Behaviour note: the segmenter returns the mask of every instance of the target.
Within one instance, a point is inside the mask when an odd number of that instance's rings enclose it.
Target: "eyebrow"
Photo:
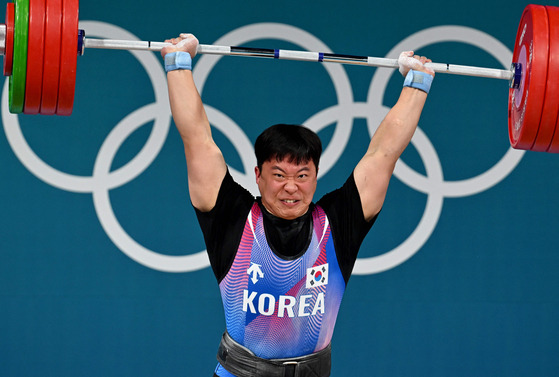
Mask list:
[[[282,172],[282,173],[286,173],[286,171],[282,169],[282,168],[277,165],[274,165],[270,167],[272,168],[270,169],[274,170],[278,170]],[[299,173],[305,171],[310,171],[310,168],[308,167],[303,167],[296,172],[297,173]]]

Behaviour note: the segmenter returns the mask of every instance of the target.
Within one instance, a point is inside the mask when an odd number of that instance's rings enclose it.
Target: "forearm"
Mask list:
[[[377,154],[395,163],[408,145],[415,131],[428,94],[420,90],[408,87],[404,87],[397,102],[384,119],[375,133],[370,143],[367,153]]]
[[[167,73],[170,105],[174,121],[185,145],[185,147],[194,142],[198,143],[211,140],[211,131],[208,119],[201,99],[194,82],[191,70],[175,70]]]
[[[194,83],[192,72],[188,70],[175,70],[167,73],[170,104],[174,121],[183,141],[185,155],[188,167],[189,183],[191,190],[192,203],[200,201],[195,198],[207,195],[208,186],[218,187],[225,172],[225,164],[221,152],[212,137],[211,128],[202,101]],[[203,194],[196,193],[197,187],[201,187]]]

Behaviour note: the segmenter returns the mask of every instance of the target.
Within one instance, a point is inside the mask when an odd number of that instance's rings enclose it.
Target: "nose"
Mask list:
[[[284,190],[288,193],[291,194],[295,193],[298,189],[298,187],[296,183],[295,183],[293,179],[288,179],[284,186]]]

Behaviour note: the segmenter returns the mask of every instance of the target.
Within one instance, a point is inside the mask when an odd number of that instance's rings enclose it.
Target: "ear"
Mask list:
[[[255,173],[256,183],[259,184],[259,181],[261,177],[261,173],[258,167],[259,166],[255,166],[254,171]]]

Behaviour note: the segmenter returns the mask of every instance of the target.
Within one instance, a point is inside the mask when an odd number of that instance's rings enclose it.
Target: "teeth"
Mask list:
[[[295,200],[285,200],[286,203],[294,203],[297,201]]]

